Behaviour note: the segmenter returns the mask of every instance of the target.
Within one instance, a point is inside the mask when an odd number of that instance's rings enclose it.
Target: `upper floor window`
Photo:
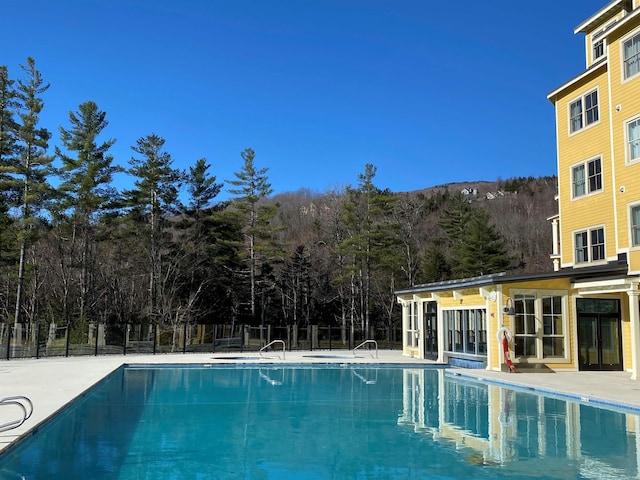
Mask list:
[[[627,123],[627,147],[626,151],[627,155],[627,161],[630,162],[635,160],[640,157],[640,117]]]
[[[570,133],[574,133],[589,125],[593,124],[599,120],[598,100],[598,91],[595,90],[590,92],[570,103],[569,111],[570,119]]]
[[[593,43],[593,61],[595,61],[600,58],[604,55],[604,38]]]
[[[605,249],[604,228],[600,227],[575,233],[575,263],[584,263],[605,260]]]
[[[636,35],[627,40],[623,44],[623,52],[624,74],[624,80],[634,76],[640,72],[640,34],[636,34]]]
[[[636,205],[631,207],[630,213],[631,227],[631,238],[632,246],[636,247],[640,246],[640,205]]]
[[[602,189],[602,175],[601,158],[598,157],[573,167],[572,170],[572,183],[573,197],[575,198],[598,191]]]

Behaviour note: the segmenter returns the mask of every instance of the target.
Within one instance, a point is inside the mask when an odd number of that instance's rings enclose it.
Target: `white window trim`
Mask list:
[[[567,116],[569,137],[579,134],[587,129],[600,124],[602,111],[601,106],[601,96],[599,90],[599,86],[591,89],[572,99],[567,102]],[[597,92],[598,104],[598,120],[587,125],[586,124],[586,105],[585,98],[593,92]],[[582,104],[583,126],[579,129],[572,132],[571,127],[571,104],[579,100],[582,100]]]
[[[577,200],[600,194],[604,192],[604,163],[602,154],[599,154],[570,166],[570,182],[571,200]],[[601,182],[602,186],[599,190],[589,191],[589,182],[588,167],[590,162],[597,159],[600,159],[601,177]],[[585,192],[583,195],[575,196],[574,189],[574,168],[582,165],[584,166],[585,174]]]
[[[628,125],[635,121],[640,121],[640,115],[635,116],[625,120],[624,125],[624,133],[625,165],[632,165],[640,162],[640,156],[634,159],[630,159],[629,141]]]
[[[590,266],[604,264],[607,262],[607,240],[606,242],[607,234],[606,229],[604,224],[600,224],[578,229],[572,231],[572,241],[573,263],[574,267]],[[592,260],[591,250],[592,246],[591,241],[591,232],[598,229],[603,229],[604,245],[604,258],[596,261]],[[587,245],[589,256],[589,260],[584,262],[577,262],[576,255],[576,244],[575,240],[576,234],[587,232]]]
[[[627,208],[628,222],[627,221],[628,229],[628,242],[629,250],[635,251],[640,250],[640,245],[633,245],[633,223],[632,212],[633,208],[638,207],[640,208],[640,201],[628,204]]]
[[[640,35],[640,28],[638,28],[633,31],[619,40],[620,49],[620,70],[621,74],[620,76],[621,80],[621,84],[624,84],[635,79],[640,77],[640,69],[638,73],[637,73],[625,79],[625,70],[624,47],[624,43],[630,39],[636,36]]]
[[[509,289],[509,297],[514,299],[516,295],[531,295],[535,296],[534,305],[534,312],[536,323],[536,357],[526,357],[527,363],[571,363],[570,340],[571,333],[569,329],[569,292],[565,290],[525,289]],[[562,297],[563,339],[563,343],[564,357],[543,357],[543,338],[544,328],[542,310],[542,297],[557,296]],[[515,329],[513,332],[515,339]],[[522,357],[515,357],[517,359]]]
[[[610,29],[618,23],[618,19],[614,19],[602,28],[591,35],[590,40],[591,49],[590,54],[591,64],[601,60],[604,58],[608,57],[608,43],[606,38],[607,37],[603,35]],[[595,52],[595,44],[600,41],[604,42],[603,43],[603,55],[596,58],[594,54]]]
[[[608,56],[608,49],[607,51],[608,46],[605,37],[594,38],[597,36],[593,35],[591,41],[591,64],[592,64],[605,58]],[[597,58],[595,55],[595,47],[598,42],[602,42],[603,50],[603,54]]]

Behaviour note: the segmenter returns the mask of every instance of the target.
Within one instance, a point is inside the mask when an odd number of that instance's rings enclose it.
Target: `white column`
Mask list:
[[[417,335],[418,357],[420,360],[425,358],[424,344],[424,340],[426,337],[426,333],[424,330],[424,312],[425,304],[421,301],[415,302],[415,306],[418,310],[417,321],[418,337]]]
[[[631,370],[632,372],[631,379],[637,380],[640,369],[640,316],[639,297],[640,293],[637,289],[637,285],[635,285],[635,289],[627,291],[629,299],[630,332],[631,348],[632,357],[631,364]]]
[[[409,302],[403,300],[401,301],[402,309],[402,338],[403,356],[405,351],[408,346],[407,341],[409,326]]]

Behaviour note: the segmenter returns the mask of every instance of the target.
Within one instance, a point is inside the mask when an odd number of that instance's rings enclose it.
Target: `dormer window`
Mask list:
[[[594,41],[593,48],[593,60],[594,62],[603,56],[604,56],[604,39],[602,39],[595,42]]]

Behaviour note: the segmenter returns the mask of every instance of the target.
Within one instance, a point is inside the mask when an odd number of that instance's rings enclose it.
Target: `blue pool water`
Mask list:
[[[635,412],[608,410],[486,383],[465,380],[434,368],[370,368],[315,366],[269,367],[251,366],[193,367],[122,367],[31,436],[0,457],[0,479],[66,479],[298,479],[490,479],[511,478],[566,479],[618,479],[638,478],[640,422]]]

